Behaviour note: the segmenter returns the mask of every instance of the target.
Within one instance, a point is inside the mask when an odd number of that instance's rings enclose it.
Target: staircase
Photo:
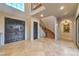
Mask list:
[[[46,35],[44,36],[48,38],[53,38],[54,40],[55,36],[54,32],[53,32],[47,28],[46,27],[43,21],[40,20],[40,27],[42,28]]]

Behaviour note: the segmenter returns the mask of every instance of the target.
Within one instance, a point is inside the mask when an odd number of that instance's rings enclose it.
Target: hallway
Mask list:
[[[79,51],[73,43],[74,42],[68,42],[63,40],[61,41],[55,41],[52,39],[45,38],[41,38],[41,39],[30,41],[32,40],[28,40],[24,41],[26,40],[11,43],[5,45],[0,48],[0,55],[10,56],[8,55],[13,56],[18,56],[16,55],[21,56],[37,56],[35,55],[42,56],[54,56],[59,55],[57,56],[62,55],[72,55],[72,56],[76,55],[74,56],[79,55]]]

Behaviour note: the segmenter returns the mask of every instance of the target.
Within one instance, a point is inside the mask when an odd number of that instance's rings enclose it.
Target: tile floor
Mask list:
[[[71,56],[69,55],[74,56],[75,56],[79,55],[79,51],[73,43],[74,42],[67,42],[63,40],[55,41],[54,39],[42,38],[41,39],[33,40],[34,41],[29,40],[25,40],[11,43],[5,45],[1,47],[0,48],[0,55],[3,56],[62,56],[60,55],[65,56]]]

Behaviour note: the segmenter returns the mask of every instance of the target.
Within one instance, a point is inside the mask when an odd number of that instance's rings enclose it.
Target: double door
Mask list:
[[[21,21],[9,18],[5,18],[5,43],[8,43],[18,41],[26,39],[25,38],[25,22],[23,21]]]

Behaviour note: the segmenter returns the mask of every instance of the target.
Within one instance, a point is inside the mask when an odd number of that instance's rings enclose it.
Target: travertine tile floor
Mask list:
[[[79,51],[76,47],[72,42],[66,42],[62,40],[61,42],[61,40],[57,41],[53,40],[55,39],[42,38],[40,39],[30,41],[32,40],[25,40],[11,43],[5,45],[1,47],[0,48],[0,55],[5,56],[62,56],[60,55],[64,56],[66,55],[71,56],[69,55],[74,56],[79,55]]]

